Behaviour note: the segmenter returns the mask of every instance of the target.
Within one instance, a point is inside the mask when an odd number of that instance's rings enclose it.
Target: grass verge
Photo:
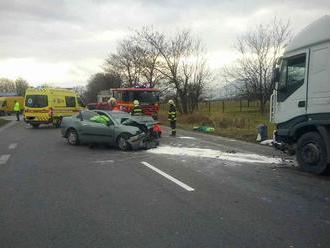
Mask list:
[[[229,113],[215,112],[208,113],[202,112],[196,112],[193,114],[178,116],[177,121],[177,127],[187,130],[193,130],[193,126],[199,126],[204,125],[211,126],[215,128],[215,132],[212,134],[251,142],[256,142],[257,132],[257,126],[260,124],[264,124],[268,126],[268,137],[272,138],[272,134],[275,127],[274,124],[270,123],[268,114],[262,114],[253,110],[248,112],[227,112]],[[168,123],[167,118],[167,113],[164,111],[160,111],[159,115],[160,119],[160,122],[166,125]]]

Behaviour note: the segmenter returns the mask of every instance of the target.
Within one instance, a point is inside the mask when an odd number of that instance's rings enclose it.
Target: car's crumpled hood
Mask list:
[[[122,119],[122,125],[132,125],[136,124],[136,123],[140,125],[144,125],[148,127],[148,128],[153,126],[155,124],[160,123],[156,121],[151,117],[149,116],[131,116],[127,118],[126,117]]]

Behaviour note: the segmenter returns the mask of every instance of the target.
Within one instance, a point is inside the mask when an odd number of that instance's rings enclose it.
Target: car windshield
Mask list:
[[[125,112],[119,111],[110,111],[108,112],[107,112],[113,120],[114,119],[117,123],[121,124],[119,123],[122,123],[122,120],[125,119],[130,118],[131,116],[131,115]]]

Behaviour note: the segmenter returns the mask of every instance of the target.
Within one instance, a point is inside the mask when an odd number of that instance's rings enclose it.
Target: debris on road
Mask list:
[[[181,139],[185,139],[192,140],[196,140],[196,138],[195,137],[185,136],[181,136],[177,138]]]
[[[208,133],[212,133],[216,130],[214,129],[216,128],[207,126],[201,125],[203,126],[194,126],[193,129],[194,131],[198,131]]]
[[[218,150],[208,149],[195,148],[181,147],[165,146],[161,146],[156,149],[148,150],[147,152],[155,154],[164,154],[180,156],[188,156],[206,158],[210,158],[235,162],[250,163],[262,163],[267,164],[271,163],[275,164],[279,164],[284,161],[280,158],[268,157],[250,153],[241,153],[223,152]]]
[[[273,146],[273,140],[272,139],[268,139],[263,141],[262,141],[258,144],[264,145]]]

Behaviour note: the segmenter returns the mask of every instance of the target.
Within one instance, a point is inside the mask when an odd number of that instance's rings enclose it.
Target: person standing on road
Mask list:
[[[173,100],[169,100],[168,103],[169,104],[168,119],[170,122],[171,132],[171,136],[176,136],[176,116],[177,114],[175,105]]]
[[[20,113],[20,105],[18,101],[16,99],[14,102],[14,111],[16,114],[17,121],[20,121],[20,115],[19,117]]]
[[[138,100],[134,100],[133,102],[134,106],[132,110],[131,111],[131,115],[135,116],[139,116],[143,115],[143,111],[142,108],[141,108]]]

